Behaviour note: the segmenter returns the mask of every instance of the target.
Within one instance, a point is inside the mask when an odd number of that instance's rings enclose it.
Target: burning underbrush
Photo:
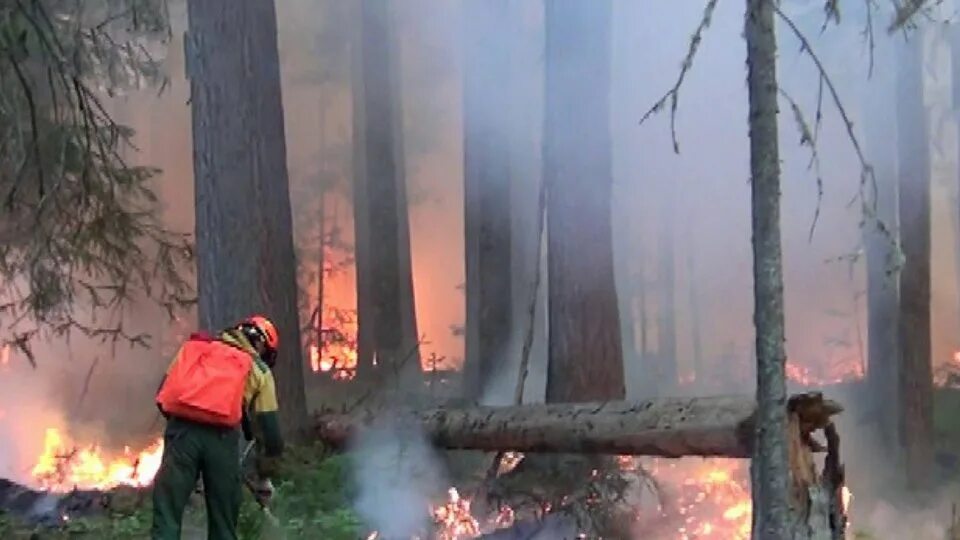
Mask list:
[[[397,438],[395,430],[375,437],[347,454],[353,472],[338,480],[325,477],[323,481],[340,491],[368,528],[366,539],[400,538],[445,540],[531,538],[554,538],[559,526],[588,538],[605,537],[663,540],[717,539],[736,540],[749,538],[751,512],[748,461],[733,459],[657,459],[651,458],[506,454],[499,471],[480,492],[482,464],[468,467],[474,473],[448,478],[446,471],[456,456],[442,455],[408,435]],[[102,503],[93,493],[148,487],[158,469],[162,452],[162,439],[141,448],[110,452],[95,445],[77,445],[59,430],[49,429],[45,433],[44,449],[30,472],[37,502],[43,490],[63,500],[72,496],[86,508]],[[292,490],[316,492],[317,487],[295,485],[304,481],[304,471],[288,473],[289,479],[280,483],[279,497]],[[291,523],[304,521],[293,506],[276,511]],[[59,520],[69,521],[72,510],[52,504]],[[310,461],[295,451],[290,461],[301,466]],[[313,460],[309,475],[324,467]],[[400,464],[389,459],[399,455]]]
[[[513,454],[515,465],[496,479],[489,492],[490,502],[479,507],[487,508],[485,519],[471,514],[472,501],[452,491],[449,502],[432,513],[440,526],[438,538],[445,540],[486,537],[511,538],[503,529],[524,530],[516,538],[547,538],[552,536],[541,531],[539,537],[530,534],[559,516],[583,538],[642,538],[654,540],[690,540],[694,539],[745,540],[749,538],[751,519],[748,461],[732,459],[645,459],[622,456],[615,459],[578,456],[533,456],[526,458],[521,454]]]

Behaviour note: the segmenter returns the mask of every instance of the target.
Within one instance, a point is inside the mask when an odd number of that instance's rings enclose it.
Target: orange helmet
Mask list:
[[[279,344],[279,335],[274,324],[268,319],[261,315],[253,315],[244,320],[243,323],[254,327],[261,333],[265,339],[265,343],[269,349],[276,351]]]

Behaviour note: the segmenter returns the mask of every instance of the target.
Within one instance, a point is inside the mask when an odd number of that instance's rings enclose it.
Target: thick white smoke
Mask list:
[[[442,495],[446,485],[444,468],[440,459],[416,424],[396,417],[384,417],[379,422],[358,434],[351,453],[353,474],[359,490],[354,506],[357,512],[367,526],[378,531],[381,538],[408,538],[422,533],[429,525],[428,505]]]

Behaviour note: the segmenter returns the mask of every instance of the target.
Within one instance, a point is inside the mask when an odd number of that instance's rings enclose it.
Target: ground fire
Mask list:
[[[134,452],[127,448],[119,455],[106,455],[99,446],[94,445],[79,447],[70,441],[58,429],[48,428],[45,433],[44,450],[31,471],[32,478],[43,489],[55,492],[67,492],[76,489],[93,489],[104,490],[119,486],[143,487],[150,485],[160,465],[163,448],[162,438],[157,440],[142,451]]]
[[[652,474],[663,491],[663,501],[653,512],[638,510],[638,522],[649,537],[663,540],[724,539],[736,540],[749,538],[751,515],[748,460],[719,458],[679,460],[622,456],[618,460],[625,471],[632,471],[641,466]],[[44,449],[30,472],[35,484],[43,489],[55,492],[66,492],[76,489],[108,489],[120,486],[148,487],[159,467],[163,447],[161,438],[141,450],[126,449],[118,453],[106,452],[97,444],[77,445],[57,429],[50,428],[45,431]],[[423,510],[435,524],[437,540],[459,540],[478,537],[493,530],[511,526],[515,520],[513,510],[506,506],[494,509],[486,516],[474,515],[471,498],[451,486],[446,498]],[[310,344],[311,366],[315,372],[326,372],[335,380],[348,380],[354,378],[356,365],[356,345],[348,329],[322,333],[322,345]],[[834,366],[827,371],[805,369],[791,362],[787,369],[791,379],[805,385],[826,384],[863,377],[862,365]],[[960,382],[960,352],[956,352],[951,361],[940,364],[935,376],[938,387]],[[523,459],[523,453],[508,453],[502,473],[513,467]],[[851,493],[844,487],[844,507],[850,506]]]

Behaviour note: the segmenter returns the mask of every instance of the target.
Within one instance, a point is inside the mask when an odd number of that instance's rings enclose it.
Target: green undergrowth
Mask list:
[[[354,540],[359,537],[360,522],[349,507],[352,490],[349,484],[347,470],[347,457],[342,455],[325,456],[320,447],[294,447],[288,449],[275,480],[276,493],[270,509],[279,523],[279,527],[272,524],[245,488],[238,529],[240,540],[296,540],[303,539]],[[71,519],[56,529],[29,527],[10,516],[0,513],[0,538],[15,540],[59,540],[64,539],[131,540],[148,539],[151,522],[151,506],[148,492],[134,504],[101,515]],[[202,540],[206,538],[205,518],[201,496],[196,496],[188,508],[184,520],[183,540]]]

